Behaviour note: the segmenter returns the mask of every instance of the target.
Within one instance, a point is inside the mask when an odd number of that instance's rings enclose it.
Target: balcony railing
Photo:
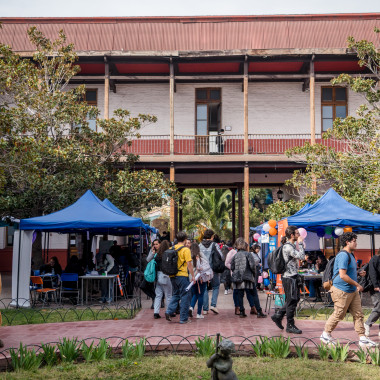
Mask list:
[[[244,135],[225,135],[221,136],[213,135],[174,135],[174,155],[237,155],[244,154]],[[306,142],[310,142],[310,134],[248,134],[248,153],[255,155],[283,155],[287,150],[297,146],[303,146]],[[138,155],[170,155],[170,135],[144,135],[139,139],[133,140],[131,146],[125,148],[126,152]],[[316,135],[316,142],[328,147],[332,147],[340,151],[344,150],[344,142],[328,139],[322,139],[321,135]]]

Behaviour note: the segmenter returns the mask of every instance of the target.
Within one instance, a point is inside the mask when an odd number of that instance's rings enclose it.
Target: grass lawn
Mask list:
[[[297,318],[301,319],[314,320],[327,320],[332,313],[334,309],[332,308],[322,308],[318,309],[307,308],[303,309],[297,314]],[[371,312],[371,309],[363,309],[364,319],[365,321]],[[353,320],[352,315],[348,312],[344,320],[352,322]]]
[[[45,309],[5,309],[1,310],[2,316],[2,326],[49,323],[58,322],[86,321],[97,320],[131,319],[137,314],[138,310],[133,311],[129,308],[111,309],[91,308],[78,308],[66,309],[68,308],[52,309],[47,308]]]
[[[205,366],[206,359],[201,357],[168,355],[170,356],[146,356],[138,362],[127,364],[123,359],[111,359],[104,362],[60,365],[52,368],[42,368],[34,372],[0,373],[0,379],[66,379],[113,379],[164,380],[179,379],[183,380],[210,379],[210,370]],[[235,357],[233,368],[240,380],[257,379],[273,379],[277,380],[284,379],[337,379],[341,380],[348,379],[378,379],[380,375],[380,370],[378,366],[353,363],[339,363],[310,359],[304,360],[292,358],[288,359],[259,358],[254,357]]]

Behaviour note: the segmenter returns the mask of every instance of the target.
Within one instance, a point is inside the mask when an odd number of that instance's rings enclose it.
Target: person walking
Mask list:
[[[165,251],[170,248],[169,242],[167,240],[163,240],[159,245],[157,253],[152,257],[156,262],[156,283],[154,305],[154,319],[158,319],[162,317],[159,314],[163,296],[165,296],[168,304],[169,304],[172,296],[172,285],[169,276],[165,275],[162,271],[162,256]]]
[[[352,232],[346,232],[340,238],[342,249],[336,257],[333,269],[333,285],[330,290],[331,297],[334,304],[334,311],[326,322],[325,327],[320,339],[325,344],[335,344],[331,334],[341,320],[343,320],[348,310],[353,317],[355,330],[359,337],[359,345],[362,347],[376,347],[377,344],[365,336],[365,330],[363,320],[364,319],[359,292],[363,291],[362,286],[357,281],[357,275],[356,260],[353,254],[357,246],[357,235]]]
[[[173,291],[171,300],[168,306],[165,314],[166,320],[171,321],[172,316],[176,311],[179,300],[180,302],[180,323],[185,324],[190,322],[189,317],[189,308],[190,300],[187,290],[186,290],[190,283],[189,281],[188,270],[195,284],[195,279],[190,249],[184,246],[187,239],[187,234],[183,231],[179,231],[176,236],[178,243],[174,247],[178,252],[178,271],[176,275],[170,277]]]
[[[193,311],[197,302],[198,302],[197,319],[203,319],[202,310],[203,305],[204,293],[207,287],[207,282],[213,278],[213,272],[208,261],[206,257],[201,254],[198,243],[192,243],[190,248],[192,260],[195,276],[196,283],[191,287],[192,295],[190,310],[190,316],[193,317]]]
[[[284,306],[271,316],[272,321],[281,329],[283,330],[282,320],[286,313],[287,321],[286,333],[302,334],[302,330],[298,329],[295,325],[294,317],[297,306],[300,299],[300,288],[302,284],[301,278],[298,274],[298,260],[305,260],[305,253],[303,244],[303,240],[296,226],[288,226],[285,231],[285,239],[282,240],[283,246],[283,255],[286,265],[285,273],[282,276],[282,281],[285,294],[285,302]],[[299,250],[296,249],[296,242],[298,242]]]
[[[218,255],[219,254],[221,259],[223,260],[223,256],[218,244],[213,241],[215,233],[212,229],[207,229],[204,233],[204,238],[199,245],[200,250],[203,255],[207,258],[210,264],[211,268],[213,267],[212,258],[212,253],[215,249]],[[211,281],[212,293],[211,301],[211,305],[209,308],[209,297],[207,289],[204,294],[203,308],[203,312],[205,315],[208,314],[208,310],[211,310],[214,314],[218,314],[217,303],[219,293],[220,283],[220,273],[215,273]]]
[[[248,251],[249,247],[243,238],[238,238],[235,243],[235,247],[237,252],[233,257],[231,261],[232,279],[232,285],[236,295],[237,302],[240,312],[240,317],[242,318],[247,317],[244,306],[244,291],[253,289],[255,286],[254,278],[255,280],[255,271],[256,265],[253,256]]]
[[[369,274],[369,278],[372,284],[372,288],[370,291],[371,299],[373,304],[373,308],[368,318],[364,324],[365,330],[365,335],[368,337],[370,334],[370,327],[379,319],[380,315],[380,247],[374,256],[373,256],[369,262],[368,268]],[[378,335],[380,336],[380,324],[379,327],[379,331]]]

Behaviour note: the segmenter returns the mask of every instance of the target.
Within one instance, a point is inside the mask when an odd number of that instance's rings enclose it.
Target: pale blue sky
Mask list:
[[[44,17],[123,16],[164,16],[213,15],[249,15],[272,14],[345,13],[380,12],[380,0],[374,0],[285,0],[182,0],[61,0],[0,0],[0,17]]]

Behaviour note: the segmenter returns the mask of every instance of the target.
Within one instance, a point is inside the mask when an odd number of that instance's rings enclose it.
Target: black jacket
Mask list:
[[[369,274],[371,282],[372,282],[373,288],[380,288],[380,256],[374,255],[371,259],[369,263]]]

